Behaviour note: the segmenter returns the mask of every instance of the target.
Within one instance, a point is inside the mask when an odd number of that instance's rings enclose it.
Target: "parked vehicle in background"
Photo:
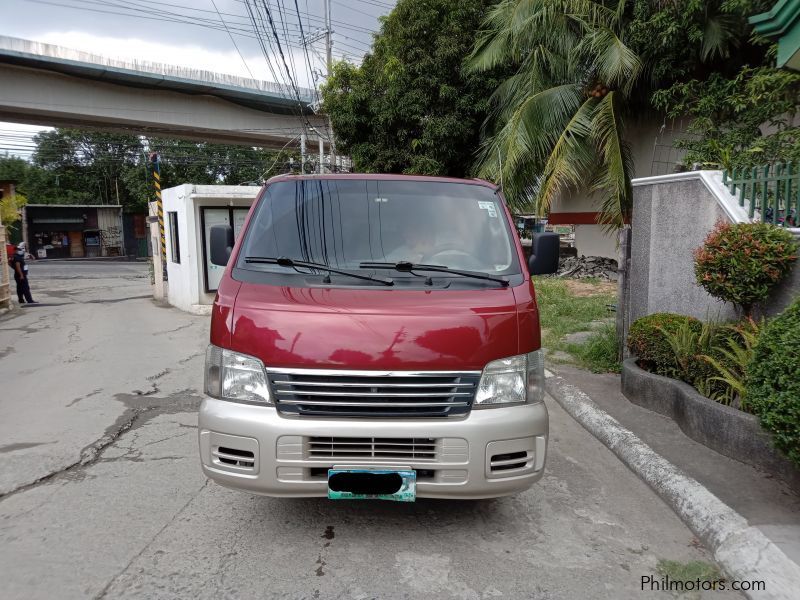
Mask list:
[[[327,496],[333,498],[488,498],[522,492],[544,473],[549,417],[544,402],[544,370],[535,293],[510,214],[497,187],[485,181],[393,175],[280,176],[269,181],[254,204],[238,241],[228,225],[212,227],[210,241],[211,262],[227,265],[213,308],[205,377],[205,395],[199,414],[200,455],[204,474],[222,485],[271,496]]]

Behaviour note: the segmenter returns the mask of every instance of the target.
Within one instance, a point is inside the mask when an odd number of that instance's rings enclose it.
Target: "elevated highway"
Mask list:
[[[155,136],[175,137],[220,143],[230,143],[279,148],[313,128],[327,137],[327,121],[312,111],[313,91],[305,88],[293,89],[274,83],[157,63],[122,61],[51,45],[0,35],[0,121],[6,121],[51,126],[120,130]]]

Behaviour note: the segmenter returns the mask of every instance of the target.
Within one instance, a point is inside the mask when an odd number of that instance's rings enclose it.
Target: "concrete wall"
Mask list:
[[[611,258],[617,260],[618,256],[616,235],[606,233],[600,225],[577,225],[575,228],[575,243],[578,255],[591,256],[597,256]]]
[[[205,291],[202,226],[201,221],[201,207],[250,207],[261,189],[253,186],[199,186],[185,184],[177,187],[165,189],[162,194],[164,210],[166,245],[167,249],[167,273],[168,277],[167,298],[170,304],[185,311],[200,314],[209,313],[215,294]],[[177,212],[180,255],[180,263],[174,262],[171,251],[172,243],[168,212]]]
[[[640,317],[657,312],[675,312],[703,319],[708,317],[726,319],[736,317],[733,308],[711,297],[695,282],[692,251],[699,246],[718,220],[728,217],[699,178],[674,181],[634,186],[634,203],[631,229],[630,304],[630,322]]]
[[[672,312],[694,316],[700,319],[734,319],[737,315],[732,305],[723,303],[709,295],[695,282],[693,250],[701,245],[718,220],[733,222],[745,222],[748,216],[740,208],[737,201],[721,183],[719,172],[696,171],[668,176],[638,179],[634,181],[634,198],[629,266],[624,293],[628,298],[624,316],[624,335],[630,323],[640,317],[657,312]],[[800,294],[800,267],[795,267],[789,278],[776,290],[763,308],[766,314],[777,314]]]

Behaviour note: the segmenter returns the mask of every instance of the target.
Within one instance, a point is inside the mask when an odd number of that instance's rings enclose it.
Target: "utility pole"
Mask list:
[[[301,174],[305,174],[306,149],[306,132],[302,132],[300,138],[301,162],[300,168],[301,170]]]
[[[325,34],[327,77],[329,81],[331,77],[333,65],[332,56],[332,34],[331,11],[331,0],[324,0],[326,36]],[[336,173],[336,153],[332,121],[329,114],[328,119],[329,144],[330,152],[330,171]],[[322,166],[320,166],[320,172],[322,172]]]

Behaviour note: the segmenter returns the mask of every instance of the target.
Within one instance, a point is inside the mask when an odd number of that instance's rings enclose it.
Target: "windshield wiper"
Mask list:
[[[304,268],[324,270],[327,273],[322,283],[331,283],[330,277],[330,273],[334,273],[351,277],[362,280],[378,283],[389,286],[395,285],[393,279],[381,279],[372,277],[334,268],[322,263],[302,261],[291,259],[287,257],[270,257],[248,256],[244,258],[246,263],[267,264],[276,264],[280,266],[292,268],[299,273],[303,273],[298,268]]]
[[[459,270],[440,265],[422,264],[417,264],[405,261],[395,262],[363,262],[358,265],[362,268],[387,269],[392,269],[401,272],[423,271],[447,273],[467,277],[492,281],[499,283],[506,288],[509,284],[508,279],[477,272]]]

